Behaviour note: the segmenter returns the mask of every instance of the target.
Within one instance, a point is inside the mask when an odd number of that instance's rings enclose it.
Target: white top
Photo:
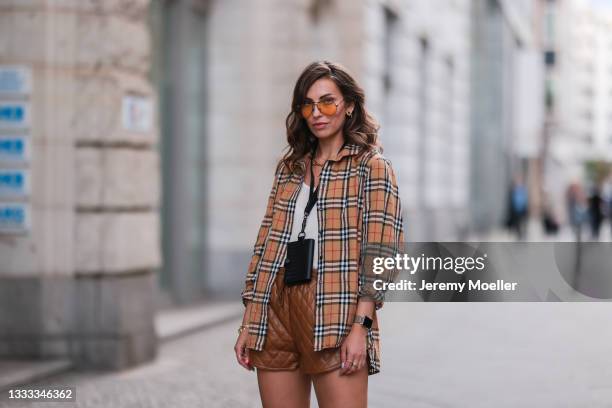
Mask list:
[[[291,235],[290,238],[290,242],[296,241],[301,230],[305,209],[308,202],[310,185],[303,183],[297,199]],[[318,226],[317,203],[315,203],[308,217],[305,229],[305,239],[315,239],[314,249],[313,268],[317,269],[318,261]]]

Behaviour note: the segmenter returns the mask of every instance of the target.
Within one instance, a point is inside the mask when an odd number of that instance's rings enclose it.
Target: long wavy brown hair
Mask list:
[[[306,67],[299,77],[294,88],[291,110],[286,119],[287,151],[283,157],[284,165],[292,172],[302,173],[303,169],[296,163],[316,148],[318,140],[311,132],[305,119],[301,115],[299,107],[305,102],[307,92],[316,81],[322,78],[329,78],[337,85],[346,103],[354,103],[353,115],[345,118],[343,129],[344,142],[356,144],[367,150],[377,147],[382,152],[382,148],[378,141],[378,133],[379,125],[372,115],[365,109],[365,95],[363,90],[346,68],[339,64],[326,61],[316,61]]]

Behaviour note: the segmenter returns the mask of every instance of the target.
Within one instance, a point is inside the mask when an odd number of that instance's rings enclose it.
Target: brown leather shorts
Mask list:
[[[341,367],[340,348],[330,348],[319,351],[314,351],[314,338],[315,299],[317,276],[317,270],[313,269],[312,280],[308,283],[289,286],[284,286],[284,268],[281,267],[276,277],[271,290],[271,296],[268,308],[268,328],[262,351],[249,350],[251,364],[259,369],[274,370],[294,370],[298,368],[305,374],[318,374],[336,369]]]

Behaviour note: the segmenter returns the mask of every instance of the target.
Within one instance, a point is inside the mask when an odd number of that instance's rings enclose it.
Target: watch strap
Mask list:
[[[356,315],[354,321],[354,323],[356,323],[360,324],[369,329],[371,328],[373,320],[367,316],[360,315]]]

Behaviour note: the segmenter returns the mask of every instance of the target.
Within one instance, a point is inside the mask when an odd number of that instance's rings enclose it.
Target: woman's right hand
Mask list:
[[[239,335],[234,348],[236,356],[238,363],[246,369],[251,371],[255,369],[250,365],[249,350],[246,346],[247,341],[248,337],[248,330],[246,327]]]

